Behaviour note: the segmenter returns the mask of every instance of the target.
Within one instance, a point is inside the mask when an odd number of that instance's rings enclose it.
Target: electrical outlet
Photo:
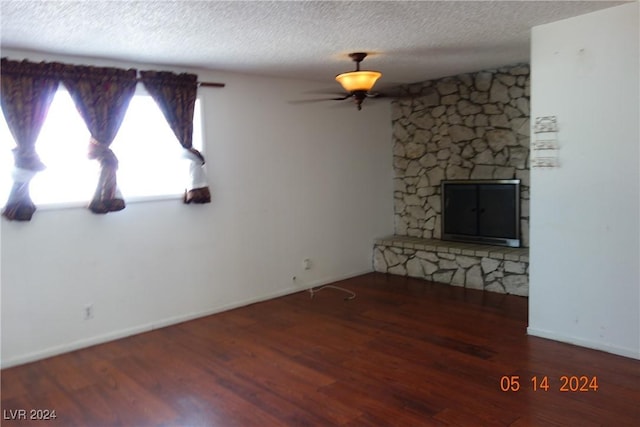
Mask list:
[[[303,266],[304,270],[310,270],[312,265],[311,260],[309,258],[305,258],[304,260],[303,258]]]
[[[94,308],[93,304],[87,304],[84,308],[84,320],[89,320],[94,318]]]

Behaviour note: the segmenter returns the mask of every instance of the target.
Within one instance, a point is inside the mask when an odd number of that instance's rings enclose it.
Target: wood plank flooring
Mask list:
[[[528,336],[526,298],[463,289],[408,278],[372,273],[337,283],[358,293],[356,300],[343,301],[344,293],[326,288],[311,298],[306,291],[2,371],[1,384],[2,426],[241,426],[640,426],[640,361]],[[561,376],[566,376],[569,389],[583,376],[597,379],[598,390],[561,392]],[[31,410],[55,410],[56,419],[47,421],[30,420],[31,415],[46,415]],[[549,390],[533,390],[532,377],[548,379]],[[501,391],[501,387],[517,387],[510,377],[518,376],[519,391]],[[24,408],[27,420],[20,418]]]

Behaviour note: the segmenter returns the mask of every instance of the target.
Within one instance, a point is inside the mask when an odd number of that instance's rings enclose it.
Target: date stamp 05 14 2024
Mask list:
[[[597,376],[575,375],[563,375],[558,378],[549,379],[549,376],[532,376],[527,384],[521,383],[521,377],[517,375],[501,376],[500,383],[500,390],[503,392],[517,392],[525,389],[528,385],[533,392],[539,391],[546,392],[550,391],[567,392],[597,392],[599,387]]]
[[[3,409],[2,420],[39,420],[41,421],[54,420],[57,419],[56,410],[48,409]]]

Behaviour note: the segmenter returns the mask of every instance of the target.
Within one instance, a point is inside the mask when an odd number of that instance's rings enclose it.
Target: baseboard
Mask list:
[[[530,327],[528,327],[527,332],[529,335],[552,340],[566,343],[609,353],[640,360],[640,350],[616,346],[592,341],[564,335],[553,332]]]
[[[341,281],[364,275],[373,272],[373,270],[371,267],[370,269],[353,273],[343,275],[330,278],[326,278],[318,279],[296,286],[297,291],[303,290],[307,290],[324,285]]]
[[[9,359],[0,361],[0,368],[4,369],[32,362],[100,344],[165,327],[223,312],[256,303],[307,290],[311,288],[347,279],[368,273],[373,270],[368,270],[360,272],[342,275],[330,278],[319,279],[299,285],[290,286],[273,293],[220,306],[207,310],[167,318],[121,330],[48,348]]]

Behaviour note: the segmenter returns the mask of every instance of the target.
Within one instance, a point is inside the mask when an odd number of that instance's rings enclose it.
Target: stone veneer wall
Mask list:
[[[521,180],[521,246],[529,247],[529,103],[530,90],[529,67],[526,63],[513,66],[450,77],[410,85],[405,88],[413,96],[392,103],[394,182],[395,235],[440,239],[441,235],[441,209],[440,182],[444,179],[508,179],[517,178]]]

